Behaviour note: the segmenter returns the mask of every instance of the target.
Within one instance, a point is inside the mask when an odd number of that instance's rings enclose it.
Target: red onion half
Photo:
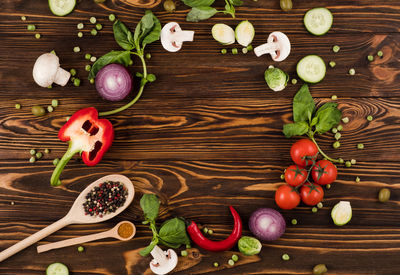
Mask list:
[[[107,100],[112,101],[119,101],[125,98],[129,94],[132,89],[132,78],[127,69],[123,66],[119,64],[110,64],[103,67],[97,74],[95,80],[96,88],[100,96]]]
[[[276,240],[282,236],[285,231],[286,227],[286,223],[282,215],[277,211],[273,209],[269,208],[261,208],[253,212],[249,220],[249,227],[251,232],[260,240],[267,241],[271,241]]]

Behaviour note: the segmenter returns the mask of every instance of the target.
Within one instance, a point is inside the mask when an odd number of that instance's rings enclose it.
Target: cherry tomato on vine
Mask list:
[[[282,209],[284,209],[289,210],[294,208],[299,205],[300,201],[300,196],[296,190],[292,187],[288,185],[282,185],[276,190],[275,197],[276,204]]]
[[[302,200],[306,205],[313,206],[321,202],[324,196],[324,192],[323,189],[320,185],[316,184],[310,185],[312,184],[308,183],[304,185],[303,185],[300,190],[300,195]]]
[[[305,182],[306,179],[308,174],[306,169],[305,168],[297,165],[291,165],[286,169],[285,174],[285,182],[292,186],[297,186]]]
[[[311,140],[307,139],[301,139],[294,143],[291,148],[290,153],[292,159],[297,165],[305,167],[310,165],[313,163],[312,160],[315,160],[318,152],[318,148],[317,147]]]
[[[313,180],[318,184],[323,185],[330,184],[334,182],[336,180],[337,176],[337,169],[336,167],[331,161],[327,160],[321,160],[317,162],[316,163],[311,172]]]

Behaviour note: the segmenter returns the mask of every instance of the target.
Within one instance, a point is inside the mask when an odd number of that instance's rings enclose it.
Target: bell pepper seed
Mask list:
[[[341,133],[339,132],[338,131],[335,135],[335,139],[338,140],[341,138]]]
[[[151,59],[151,55],[152,54],[148,53],[145,55],[146,59]]]
[[[280,177],[281,180],[284,180],[285,176],[284,178],[284,174],[281,174]]]
[[[35,31],[36,30],[36,26],[32,24],[28,24],[27,26],[27,30],[31,31]]]
[[[383,56],[383,51],[378,51],[377,54],[380,58],[381,57]]]
[[[95,82],[95,79],[92,78],[88,81],[92,84],[96,83]]]
[[[340,46],[336,45],[334,45],[332,49],[334,53],[336,53],[340,51]]]
[[[203,231],[206,235],[208,232],[208,228],[206,227],[205,228],[204,226]]]
[[[229,259],[228,263],[231,267],[232,266],[236,263],[231,259]]]
[[[115,21],[116,18],[114,14],[110,14],[108,18],[110,19],[108,20],[112,22]]]
[[[336,62],[334,61],[330,61],[329,64],[331,68],[334,68],[336,66]]]
[[[34,163],[36,160],[36,159],[33,155],[29,160],[30,163]]]
[[[364,149],[364,144],[360,143],[358,144],[357,145],[357,149]]]
[[[86,52],[85,57],[86,60],[90,60],[91,56],[91,54],[87,53]]]
[[[89,19],[90,23],[95,24],[97,21],[98,20],[94,17],[90,17],[90,21]]]
[[[91,32],[92,35],[95,36],[97,35],[97,30],[96,29],[92,29]]]
[[[207,233],[210,235],[212,235],[213,234],[213,230],[211,229],[209,229]]]
[[[78,23],[77,25],[77,29],[79,29],[79,30],[84,28],[84,24],[82,23]]]
[[[375,58],[371,55],[368,55],[367,57],[368,61],[372,62],[374,59]]]
[[[351,162],[349,161],[347,161],[346,160],[345,165],[347,168],[351,167]]]
[[[292,225],[296,225],[298,223],[297,220],[298,219],[292,219],[291,222]]]
[[[88,64],[85,66],[85,70],[89,72],[91,69],[91,65]]]
[[[188,252],[186,250],[182,250],[181,252],[181,256],[186,257],[188,256]]]
[[[53,99],[51,102],[51,104],[53,107],[57,107],[58,105],[59,104],[57,99]]]
[[[19,103],[15,104],[15,108],[17,109],[21,109],[21,104],[17,104]]]
[[[289,255],[285,253],[285,254],[282,255],[282,259],[286,261],[290,259],[290,256]]]

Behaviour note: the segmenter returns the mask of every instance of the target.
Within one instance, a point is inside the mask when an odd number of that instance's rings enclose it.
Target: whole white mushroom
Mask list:
[[[66,85],[70,77],[70,73],[60,67],[59,58],[55,54],[51,53],[45,53],[38,57],[34,65],[33,70],[33,77],[35,81],[39,86],[44,87],[48,87],[54,83],[62,86]]]

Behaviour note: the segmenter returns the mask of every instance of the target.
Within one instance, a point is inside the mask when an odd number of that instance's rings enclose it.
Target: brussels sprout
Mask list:
[[[265,71],[264,75],[265,79],[270,89],[274,91],[279,91],[283,90],[286,86],[289,80],[289,76],[285,72],[278,68],[269,68]]]

